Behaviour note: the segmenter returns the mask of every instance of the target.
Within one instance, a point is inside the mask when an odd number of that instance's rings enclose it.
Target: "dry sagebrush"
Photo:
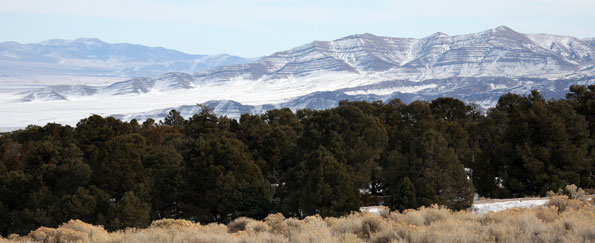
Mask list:
[[[238,218],[227,225],[215,224],[201,225],[184,220],[164,219],[153,222],[148,229],[130,229],[109,233],[100,226],[93,226],[78,220],[72,220],[55,229],[42,227],[22,237],[13,235],[0,239],[0,242],[193,242],[201,243],[220,242],[373,242],[381,243],[387,242],[595,242],[595,205],[593,201],[573,199],[563,196],[554,196],[546,206],[480,214],[462,211],[454,212],[442,207],[435,206],[416,210],[407,210],[403,212],[390,212],[386,209],[381,210],[380,215],[369,213],[354,213],[348,216],[337,218],[322,218],[318,216],[311,216],[304,219],[286,218],[280,214],[272,214],[262,221],[245,218]]]

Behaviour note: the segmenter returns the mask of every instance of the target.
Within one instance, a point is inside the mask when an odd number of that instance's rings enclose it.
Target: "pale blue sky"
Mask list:
[[[15,41],[23,43],[39,42],[49,39],[75,39],[81,37],[95,37],[111,43],[134,43],[152,46],[161,46],[194,54],[210,54],[225,53],[247,57],[267,55],[315,40],[331,40],[357,33],[369,33],[386,36],[422,38],[438,31],[453,35],[477,32],[504,25],[523,33],[543,33],[583,37],[595,37],[595,0],[411,0],[407,1],[373,0],[207,0],[200,1],[182,0],[0,0],[0,41]]]

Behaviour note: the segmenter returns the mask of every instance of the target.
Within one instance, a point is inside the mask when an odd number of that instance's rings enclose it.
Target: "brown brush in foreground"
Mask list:
[[[480,214],[464,211],[454,212],[445,208],[436,206],[414,210],[407,210],[403,212],[389,212],[385,207],[378,215],[370,213],[354,213],[348,216],[337,218],[322,218],[318,216],[311,216],[302,220],[284,217],[280,214],[269,215],[263,222],[246,218],[238,218],[227,225],[215,224],[202,225],[183,220],[164,219],[153,222],[149,228],[143,229],[130,228],[122,231],[108,232],[100,226],[90,225],[78,220],[72,220],[55,229],[42,227],[22,237],[11,235],[0,242],[176,242],[326,242],[595,242],[595,202],[591,200],[581,200],[569,199],[565,196],[554,196],[546,206]]]

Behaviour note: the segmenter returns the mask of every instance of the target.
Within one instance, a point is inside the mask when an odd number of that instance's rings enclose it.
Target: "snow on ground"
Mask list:
[[[345,94],[350,95],[364,95],[368,94],[385,95],[391,94],[395,92],[408,93],[415,93],[422,90],[430,88],[434,88],[439,87],[435,84],[430,84],[426,85],[404,86],[398,87],[384,88],[380,89],[360,90],[344,92]]]
[[[2,89],[27,90],[31,90],[31,88],[41,88],[53,85],[77,85],[100,86],[106,86],[118,82],[129,80],[131,78],[123,77],[95,76],[71,75],[36,75],[22,76],[0,75],[0,85]]]
[[[520,198],[518,199],[511,199],[489,200],[479,200],[474,202],[470,209],[471,211],[484,214],[484,213],[500,211],[512,208],[525,208],[537,206],[542,206],[546,204],[549,200],[548,198]]]
[[[384,206],[370,206],[366,207],[360,207],[360,211],[363,212],[368,212],[372,213],[377,214],[379,215],[383,207]]]
[[[172,107],[206,102],[210,100],[232,100],[247,105],[276,104],[287,101],[293,98],[319,91],[328,91],[371,84],[379,79],[386,80],[381,77],[376,77],[372,74],[357,74],[341,72],[321,72],[305,77],[270,80],[264,79],[252,80],[237,78],[224,82],[208,82],[196,84],[194,89],[181,89],[164,92],[156,90],[141,94],[110,95],[100,94],[88,96],[67,96],[67,100],[52,100],[48,101],[38,100],[30,102],[17,102],[24,95],[8,91],[0,92],[0,130],[6,130],[17,127],[24,127],[30,124],[42,126],[49,122],[53,122],[73,126],[80,120],[94,114],[105,116],[113,114],[122,114],[144,112]]]
[[[493,212],[500,211],[513,208],[525,208],[537,206],[542,206],[546,204],[549,200],[549,198],[516,198],[514,199],[500,199],[478,200],[475,201],[469,210],[476,213],[484,214],[489,212]],[[371,206],[367,207],[361,207],[360,210],[362,212],[368,212],[378,214],[382,211],[383,206]]]

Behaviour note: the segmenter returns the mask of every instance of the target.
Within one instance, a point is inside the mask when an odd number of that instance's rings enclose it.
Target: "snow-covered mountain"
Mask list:
[[[433,78],[497,76],[520,77],[563,77],[586,67],[595,65],[595,50],[591,43],[572,37],[545,35],[528,35],[519,33],[504,26],[474,34],[455,36],[449,36],[443,33],[437,33],[422,39],[383,37],[367,34],[349,36],[333,41],[317,41],[286,51],[279,52],[250,64],[221,67],[205,71],[196,75],[198,82],[215,80],[224,81],[239,77],[249,79],[277,79],[306,76],[321,70],[362,74],[372,72],[380,73],[393,79],[422,80]]]
[[[456,77],[512,77],[562,79],[579,74],[590,75],[595,65],[595,47],[591,45],[590,39],[581,40],[573,37],[558,36],[541,34],[529,35],[518,33],[503,26],[479,33],[452,37],[442,33],[437,33],[423,39],[383,37],[367,34],[353,35],[333,41],[316,41],[285,51],[275,53],[253,63],[218,67],[193,74],[193,82],[197,86],[215,83],[223,84],[240,80],[246,80],[275,82],[298,79],[311,79],[329,80],[328,72],[341,76],[357,76],[352,86],[390,80],[403,80],[415,82],[431,79],[442,79]],[[407,86],[392,86],[395,91],[401,89],[412,89]],[[138,84],[138,80],[128,80],[129,85]],[[423,89],[429,87],[414,85],[413,89]],[[146,86],[153,86],[150,80],[146,80]],[[188,88],[195,88],[189,84]]]
[[[147,77],[159,75],[168,72],[195,72],[215,67],[235,64],[248,63],[256,60],[221,54],[223,55],[192,55],[160,47],[150,47],[134,44],[109,44],[98,39],[88,38],[82,38],[74,40],[52,40],[31,44],[21,44],[14,42],[0,42],[0,72],[5,75],[17,76],[38,75],[68,75],[114,77]]]
[[[83,107],[79,109],[79,118],[92,113],[108,115],[115,114],[124,119],[137,118],[141,120],[149,116],[157,118],[163,117],[169,109],[176,108],[189,117],[193,112],[195,103],[206,103],[214,107],[217,114],[236,117],[243,113],[260,113],[272,108],[288,107],[292,109],[323,109],[335,106],[341,100],[388,100],[398,98],[406,102],[418,99],[432,99],[443,96],[455,97],[469,103],[476,103],[485,108],[495,105],[499,96],[508,92],[525,93],[537,88],[548,98],[563,97],[571,84],[595,84],[595,39],[580,39],[572,37],[541,34],[523,34],[503,26],[478,33],[455,36],[450,36],[440,32],[421,39],[384,37],[367,34],[352,35],[333,41],[316,41],[288,50],[275,53],[251,63],[221,66],[190,74],[175,72],[158,75],[148,78],[135,78],[105,86],[92,88],[79,85],[69,89],[62,86],[39,89],[19,93],[4,99],[7,103],[0,105],[0,114],[6,105],[23,110],[43,104],[51,104],[56,106]],[[70,115],[75,116],[74,108],[69,108]]]

